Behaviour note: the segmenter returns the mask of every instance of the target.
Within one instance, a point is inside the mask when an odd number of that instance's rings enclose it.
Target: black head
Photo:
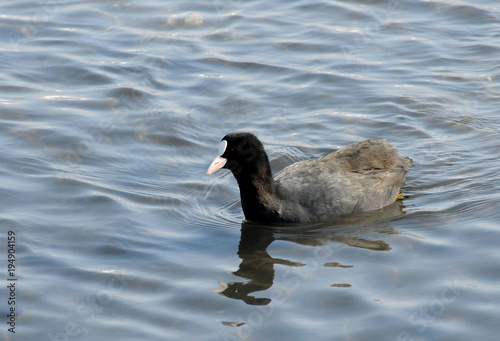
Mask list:
[[[227,134],[221,141],[219,147],[219,154],[210,165],[206,174],[211,174],[219,169],[224,168],[231,170],[239,185],[242,208],[246,218],[253,221],[258,221],[261,219],[269,219],[273,220],[277,219],[275,192],[275,187],[267,155],[261,142],[253,134],[242,132]]]
[[[219,146],[219,156],[216,157],[207,170],[208,175],[222,168],[230,169],[236,177],[242,173],[254,173],[261,163],[268,164],[268,159],[263,146],[256,136],[250,133],[242,132],[231,133],[223,137]]]

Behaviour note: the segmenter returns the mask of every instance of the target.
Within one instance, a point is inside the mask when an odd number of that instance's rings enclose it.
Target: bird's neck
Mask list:
[[[275,185],[269,164],[261,163],[259,167],[243,171],[239,174],[235,175],[237,181],[240,189],[241,203],[246,219],[254,221],[257,221],[263,217],[268,217],[276,215],[276,205],[277,201],[276,196]]]

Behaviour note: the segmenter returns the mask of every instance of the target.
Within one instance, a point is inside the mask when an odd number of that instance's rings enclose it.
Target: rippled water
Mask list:
[[[500,148],[500,8],[496,1],[437,0],[433,1],[382,0],[370,1],[225,1],[189,2],[60,1],[8,1],[0,4],[0,70],[0,155],[2,294],[1,340],[346,340],[496,340],[500,332],[500,253],[500,181],[498,156]],[[263,140],[275,171],[295,161],[320,156],[329,151],[366,138],[386,138],[415,161],[404,190],[406,199],[377,212],[360,214],[321,225],[271,228],[243,222],[236,182],[225,170],[208,177],[205,170],[216,153],[219,139],[230,131],[252,131]],[[15,335],[8,328],[7,232],[16,233],[16,316]]]

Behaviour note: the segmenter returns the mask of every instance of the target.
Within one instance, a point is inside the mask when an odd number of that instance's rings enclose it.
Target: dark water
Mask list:
[[[434,1],[186,1],[8,1],[0,4],[0,160],[1,284],[1,340],[496,340],[500,332],[500,226],[500,181],[498,156],[500,148],[500,8],[497,1],[438,0]],[[252,131],[263,140],[276,171],[295,161],[320,156],[329,151],[366,138],[386,138],[415,161],[404,190],[405,200],[380,211],[348,217],[323,225],[272,228],[244,223],[235,181],[225,170],[208,177],[205,170],[215,155],[219,139],[230,131]],[[8,230],[16,234],[15,334],[9,331],[9,321]]]

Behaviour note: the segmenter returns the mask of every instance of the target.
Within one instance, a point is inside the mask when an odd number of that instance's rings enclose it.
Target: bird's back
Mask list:
[[[280,215],[287,221],[318,221],[353,212],[375,210],[388,205],[395,201],[406,179],[407,172],[412,164],[412,159],[404,157],[399,157],[397,151],[391,144],[384,140],[366,140],[346,147],[317,159],[301,161],[286,167],[276,175],[275,180],[277,193],[281,200]]]

